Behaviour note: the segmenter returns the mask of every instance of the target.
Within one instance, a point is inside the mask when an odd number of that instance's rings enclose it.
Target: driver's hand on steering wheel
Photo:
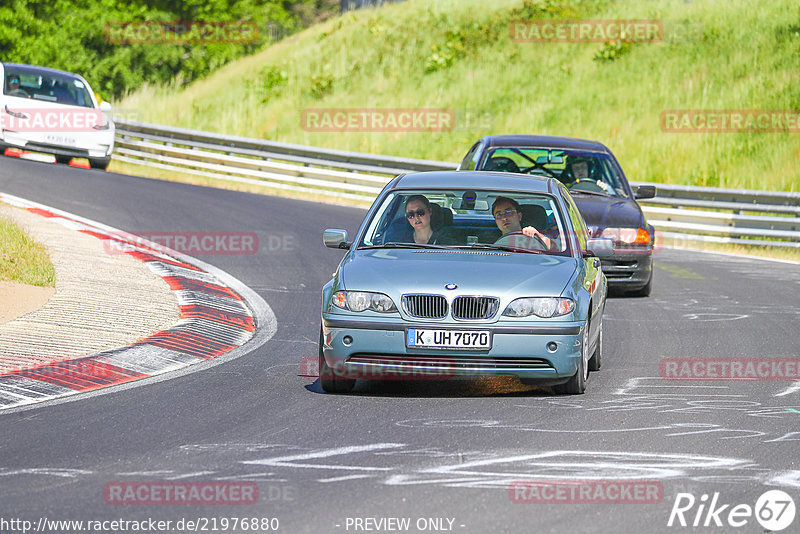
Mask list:
[[[522,233],[527,236],[533,238],[538,238],[548,249],[552,249],[552,240],[531,226],[528,226],[522,229]]]

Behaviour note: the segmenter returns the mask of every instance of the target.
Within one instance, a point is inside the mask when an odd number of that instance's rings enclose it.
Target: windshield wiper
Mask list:
[[[392,248],[406,248],[410,249],[427,248],[440,249],[445,248],[449,248],[446,246],[433,244],[421,243],[407,243],[392,242],[381,245],[367,245],[359,247],[359,250],[375,249]]]
[[[465,249],[472,249],[479,248],[477,249],[496,250],[514,252],[522,252],[538,254],[546,251],[534,249],[529,249],[505,245],[501,245],[484,243],[475,243],[470,245],[453,246],[452,248]]]

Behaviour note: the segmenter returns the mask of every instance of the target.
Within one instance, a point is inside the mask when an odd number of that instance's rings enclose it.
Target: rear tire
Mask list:
[[[588,363],[588,367],[589,371],[597,371],[601,368],[602,362],[602,344],[603,338],[602,321],[600,327],[598,334],[598,338],[596,347],[594,352]]]
[[[588,369],[586,360],[586,356],[588,352],[589,330],[589,324],[588,320],[584,328],[584,333],[582,342],[581,355],[576,373],[565,383],[554,386],[553,389],[556,393],[573,395],[582,394],[585,392],[588,375]]]
[[[328,393],[348,393],[354,388],[356,380],[343,378],[336,375],[334,371],[327,363],[324,357],[323,348],[324,342],[322,328],[320,328],[319,345],[319,376],[320,384],[323,390]]]
[[[652,289],[653,277],[652,272],[650,278],[646,285],[639,289],[630,292],[629,295],[636,297],[646,297],[650,296]]]
[[[103,158],[88,158],[89,162],[91,168],[96,169],[106,170],[110,164],[111,156]]]

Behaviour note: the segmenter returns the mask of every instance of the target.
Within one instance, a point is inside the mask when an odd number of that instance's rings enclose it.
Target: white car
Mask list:
[[[72,158],[87,158],[92,168],[107,169],[114,147],[115,127],[110,117],[111,107],[107,102],[98,103],[94,93],[85,79],[76,74],[44,67],[20,64],[0,63],[0,78],[3,84],[0,100],[0,154],[9,148],[52,154],[58,163],[69,163]]]

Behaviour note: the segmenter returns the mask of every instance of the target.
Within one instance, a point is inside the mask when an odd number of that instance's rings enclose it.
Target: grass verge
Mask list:
[[[330,20],[230,64],[190,86],[144,87],[115,105],[142,121],[322,147],[446,161],[459,161],[478,136],[505,133],[539,133],[597,139],[613,149],[630,180],[737,188],[797,191],[800,186],[800,170],[796,128],[773,133],[673,133],[662,127],[662,114],[668,110],[771,110],[795,113],[800,104],[800,14],[795,0],[764,1],[754,10],[751,1],[663,0],[645,2],[630,0],[409,0],[375,9],[358,10]],[[646,19],[663,24],[663,37],[653,42],[518,42],[511,38],[509,23],[542,19]],[[319,131],[303,121],[308,110],[377,109],[449,109],[456,119],[452,129],[440,131]]]
[[[0,216],[0,281],[10,281],[44,287],[54,287],[56,274],[45,247],[36,242],[19,227],[5,217]]]

